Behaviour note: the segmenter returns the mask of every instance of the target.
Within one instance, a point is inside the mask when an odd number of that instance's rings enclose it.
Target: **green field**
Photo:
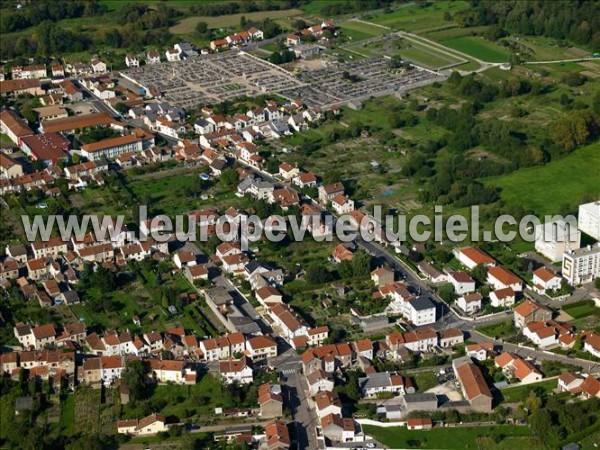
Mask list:
[[[509,52],[501,47],[480,37],[468,36],[448,39],[442,41],[443,44],[451,48],[472,56],[484,61],[494,63],[505,62],[509,60]]]
[[[199,22],[203,22],[207,23],[209,28],[219,28],[238,27],[242,16],[248,20],[257,21],[268,18],[273,20],[301,15],[303,11],[296,9],[286,9],[288,10],[265,11],[261,11],[219,16],[198,16],[188,17],[184,19],[179,23],[170,28],[170,32],[177,35],[191,33],[195,32],[195,27]]]
[[[598,314],[600,311],[595,305],[593,300],[585,300],[563,306],[562,310],[568,314],[575,319],[580,319],[591,315]]]
[[[578,204],[583,197],[591,195],[596,196],[600,193],[598,182],[600,174],[600,144],[599,142],[577,149],[571,154],[559,160],[553,161],[544,166],[523,169],[503,176],[487,178],[483,180],[485,184],[491,184],[501,189],[501,197],[505,202],[515,205],[520,204],[526,209],[533,210],[537,215],[556,214],[563,204]]]
[[[451,14],[470,8],[466,1],[440,1],[430,3],[427,7],[407,6],[401,6],[392,12],[374,15],[368,19],[369,21],[394,28],[417,33],[424,32],[446,26],[457,25],[451,21],[448,22],[443,19],[444,13],[448,12]]]
[[[344,35],[350,37],[353,41],[357,41],[371,38],[377,36],[382,35],[390,31],[384,28],[374,25],[366,23],[355,21],[348,21],[348,22],[341,23],[339,27]]]
[[[503,441],[510,439],[513,448],[536,448],[537,441],[533,439],[531,431],[528,427],[520,426],[474,427],[439,428],[423,431],[409,430],[403,426],[391,428],[384,428],[366,425],[363,428],[365,433],[373,437],[387,446],[394,448],[420,448],[453,449],[504,448]],[[489,437],[503,435],[498,445]]]

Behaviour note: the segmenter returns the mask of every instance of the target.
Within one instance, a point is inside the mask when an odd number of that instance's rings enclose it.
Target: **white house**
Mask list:
[[[501,307],[510,307],[514,305],[516,296],[515,291],[510,287],[494,290],[489,295],[492,306],[496,308]]]
[[[345,214],[349,213],[354,210],[354,201],[347,196],[340,194],[336,195],[331,201],[331,205],[334,210],[338,215]]]
[[[475,268],[476,266],[481,265],[489,267],[495,265],[496,262],[494,258],[493,258],[483,251],[476,247],[469,246],[457,249],[453,252],[460,263],[467,268],[471,270]]]
[[[578,249],[580,246],[581,233],[577,228],[575,223],[571,224],[562,219],[555,221],[541,224],[536,227],[535,244],[535,250],[553,262],[557,262],[562,260],[562,256],[565,251]]]
[[[549,290],[556,290],[561,288],[562,282],[562,278],[556,274],[552,271],[545,267],[541,267],[533,272],[533,289],[542,296]]]
[[[475,292],[476,285],[475,281],[468,273],[461,271],[453,271],[448,273],[448,281],[452,284],[457,295],[462,295],[470,293]]]
[[[499,266],[495,266],[488,269],[487,278],[487,283],[491,285],[496,289],[501,289],[505,288],[510,287],[516,292],[520,292],[522,289],[522,282],[520,278],[506,268]]]
[[[473,314],[482,309],[482,295],[477,292],[472,293],[461,296],[457,299],[456,304],[459,308],[467,314]]]
[[[139,62],[138,58],[134,54],[130,53],[126,55],[125,60],[127,67],[139,67]]]
[[[238,360],[231,359],[219,362],[219,371],[221,376],[226,384],[231,384],[235,382],[242,384],[249,384],[253,382],[253,373],[252,368],[247,365],[247,361],[245,357]]]

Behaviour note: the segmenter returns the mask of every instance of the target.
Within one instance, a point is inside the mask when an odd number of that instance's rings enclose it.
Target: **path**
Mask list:
[[[525,64],[548,64],[561,63],[576,62],[591,61],[595,61],[600,62],[600,58],[586,57],[585,58],[567,59],[560,60],[540,61],[529,61],[522,63]]]

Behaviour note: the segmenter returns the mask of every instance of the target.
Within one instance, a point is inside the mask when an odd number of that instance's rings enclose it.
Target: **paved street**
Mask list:
[[[287,380],[283,384],[284,401],[292,412],[292,416],[296,422],[296,432],[298,445],[298,449],[307,449],[311,450],[320,448],[316,433],[316,428],[318,421],[314,404],[310,396],[306,379],[301,373],[287,375]]]

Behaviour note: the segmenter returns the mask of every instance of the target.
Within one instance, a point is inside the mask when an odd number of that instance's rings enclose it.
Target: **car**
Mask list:
[[[370,443],[366,443],[366,447],[369,448],[376,448],[376,444],[375,443],[369,442]]]

